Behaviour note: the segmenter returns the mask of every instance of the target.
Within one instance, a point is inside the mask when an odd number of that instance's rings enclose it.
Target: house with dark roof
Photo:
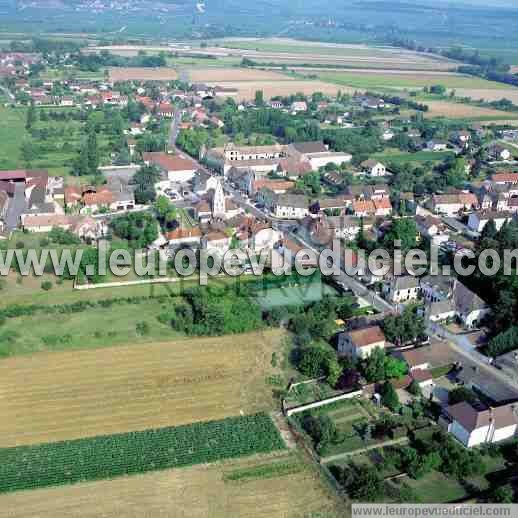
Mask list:
[[[464,401],[447,407],[444,414],[439,421],[442,427],[454,436],[460,442],[468,448],[486,444],[496,443],[505,440],[514,438],[517,434],[518,422],[518,403],[511,403],[495,407],[489,407],[480,405],[474,406]]]
[[[443,321],[452,318],[457,318],[465,328],[470,329],[478,327],[484,319],[488,317],[491,311],[489,305],[480,297],[455,278],[445,278],[444,284],[441,288],[438,284],[433,285],[428,281],[424,277],[421,281],[421,290],[427,303],[425,312],[430,321],[437,322]],[[444,278],[438,277],[430,277],[439,283]]]

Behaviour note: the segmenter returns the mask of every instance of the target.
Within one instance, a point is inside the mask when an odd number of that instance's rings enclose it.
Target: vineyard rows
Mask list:
[[[264,412],[256,415],[228,418],[221,420],[166,428],[37,445],[0,449],[0,493],[28,489],[102,479],[211,462],[283,449],[284,444],[271,419]]]

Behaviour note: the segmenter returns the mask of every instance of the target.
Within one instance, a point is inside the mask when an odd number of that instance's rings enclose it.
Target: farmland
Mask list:
[[[441,84],[448,88],[477,88],[489,90],[501,90],[505,91],[510,88],[501,83],[491,82],[484,79],[459,74],[449,73],[416,73],[413,71],[379,71],[373,70],[366,71],[322,72],[318,73],[319,79],[342,85],[358,88],[371,89],[405,89],[420,88],[437,84]]]
[[[105,518],[139,518],[143,516],[167,516],[201,518],[225,518],[229,516],[265,517],[299,517],[319,514],[328,518],[348,516],[310,466],[303,464],[291,453],[281,452],[273,456],[259,456],[237,459],[209,465],[162,471],[98,482],[81,483],[76,485],[12,493],[0,495],[0,518],[97,518],[101,516]],[[231,481],[232,476],[268,465],[276,467],[280,462],[301,468],[288,476],[280,474],[272,477],[249,478],[244,481]],[[97,498],[100,493],[104,498]]]
[[[48,353],[5,359],[0,362],[0,391],[3,401],[3,418],[0,422],[0,447],[33,444],[180,425],[198,421],[219,419],[229,416],[268,410],[273,407],[272,387],[266,384],[266,377],[280,372],[270,364],[273,352],[282,355],[282,334],[279,330],[215,338],[179,339],[167,342],[151,342],[139,345],[127,340],[130,345],[103,349]],[[115,313],[113,319],[105,319],[106,332],[124,317]],[[67,331],[54,322],[54,333],[58,328],[63,335]],[[29,384],[19,384],[20,379],[31,379]],[[37,330],[38,323],[33,321],[28,326]],[[109,316],[111,310],[104,310]],[[141,311],[142,306],[134,306]],[[102,344],[102,339],[95,343]]]
[[[437,116],[453,118],[469,118],[475,120],[482,118],[484,118],[479,120],[484,120],[513,119],[512,114],[490,108],[475,106],[467,104],[451,102],[443,100],[426,100],[425,103],[429,107],[429,111],[424,115],[427,117],[433,117]]]
[[[262,70],[242,68],[197,68],[188,70],[189,79],[194,82],[204,82],[209,83],[213,82],[244,81],[274,81],[281,80],[285,81],[291,78],[289,76],[276,72],[266,70]]]
[[[21,109],[15,110],[0,106],[0,169],[9,169],[18,167],[20,164],[20,148],[23,137],[25,133],[25,110]]]
[[[219,421],[197,423],[181,426],[53,443],[0,449],[0,462],[2,466],[2,477],[0,481],[0,493],[58,485],[72,484],[82,481],[99,480],[146,472],[213,462],[225,459],[275,451],[284,448],[284,444],[272,420],[265,413],[246,416],[229,418]]]
[[[288,96],[292,94],[300,92],[306,95],[310,95],[315,92],[320,92],[330,95],[335,95],[340,90],[345,91],[340,86],[320,81],[304,80],[291,80],[290,79],[275,81],[240,81],[218,82],[218,85],[230,88],[236,88],[238,91],[238,98],[242,100],[247,99],[253,99],[257,90],[262,90],[266,99],[276,96]]]
[[[126,81],[130,80],[151,81],[168,81],[178,79],[178,75],[175,69],[163,67],[159,68],[149,68],[127,67],[129,68],[121,67],[109,68],[108,71],[109,77],[111,81]]]

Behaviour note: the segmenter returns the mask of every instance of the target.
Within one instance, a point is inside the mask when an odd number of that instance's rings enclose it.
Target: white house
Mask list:
[[[468,220],[468,227],[472,230],[476,232],[481,232],[489,221],[489,220],[493,220],[495,224],[497,230],[500,230],[504,223],[508,222],[512,220],[512,214],[509,212],[483,211],[478,211],[470,214]]]
[[[386,166],[382,163],[378,161],[370,159],[372,160],[367,160],[361,163],[361,167],[363,172],[368,175],[372,177],[381,177],[387,174]]]
[[[190,181],[193,179],[198,168],[195,162],[177,155],[171,155],[161,152],[148,152],[143,154],[143,160],[146,165],[154,165],[166,173],[169,181],[177,183],[185,183]]]
[[[317,170],[321,167],[323,167],[330,163],[339,167],[343,163],[349,163],[352,159],[352,155],[345,153],[329,151],[328,147],[321,141],[309,141],[307,142],[296,142],[289,145],[287,149],[287,152],[289,156],[301,162],[308,162],[310,165],[312,170]]]
[[[364,359],[370,356],[376,348],[385,349],[386,341],[384,334],[379,326],[372,326],[367,328],[340,333],[338,340],[338,354],[349,357],[353,359]]]
[[[488,154],[490,158],[496,161],[508,161],[512,158],[512,154],[509,149],[504,146],[500,144],[494,144],[488,148]]]
[[[419,281],[417,277],[410,275],[406,275],[404,276],[397,276],[392,279],[392,281],[386,284],[383,289],[386,299],[395,304],[417,300],[420,292]]]
[[[431,151],[438,152],[447,150],[447,142],[440,140],[431,140],[426,143],[427,150]]]
[[[448,407],[440,421],[441,425],[465,446],[469,448],[488,443],[495,443],[516,437],[518,422],[518,404],[512,403],[496,407],[486,407],[476,408],[464,401]]]
[[[304,101],[296,101],[291,104],[290,110],[292,113],[305,112],[308,110],[308,106],[306,102]]]

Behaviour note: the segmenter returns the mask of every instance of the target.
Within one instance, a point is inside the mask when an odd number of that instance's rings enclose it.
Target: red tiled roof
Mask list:
[[[378,326],[372,326],[366,328],[353,331],[350,331],[349,334],[353,343],[357,347],[364,347],[369,346],[375,343],[385,341],[385,337],[380,327]]]
[[[166,233],[166,237],[169,241],[182,239],[193,238],[198,238],[202,235],[201,231],[199,227],[194,227],[189,229],[183,229],[179,228],[174,231]]]
[[[148,152],[143,154],[144,161],[152,163],[169,172],[170,171],[176,172],[190,170],[196,170],[197,168],[196,164],[191,160],[174,155],[169,155],[162,152]]]
[[[498,183],[518,183],[518,173],[497,173],[499,174],[494,174],[492,177],[493,182]]]
[[[373,201],[369,200],[358,201],[358,200],[353,202],[353,208],[354,212],[362,212],[360,213],[367,212],[374,213],[376,209]]]
[[[383,198],[379,199],[373,200],[374,205],[376,209],[392,209],[392,206],[389,198]]]

